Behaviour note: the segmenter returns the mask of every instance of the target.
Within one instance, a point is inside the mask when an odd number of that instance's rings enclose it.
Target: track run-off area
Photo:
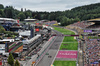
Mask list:
[[[66,36],[62,39],[64,40],[62,41],[58,51],[57,52],[57,53],[53,61],[51,66],[76,66],[77,64],[78,48],[78,42],[76,38],[77,37],[71,36]],[[74,35],[77,33],[74,33],[74,32],[67,29],[57,27],[53,27],[54,29],[55,30],[60,32],[65,35]]]

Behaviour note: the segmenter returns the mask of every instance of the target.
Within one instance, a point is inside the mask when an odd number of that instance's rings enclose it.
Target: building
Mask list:
[[[31,31],[29,30],[27,31],[21,31],[20,30],[19,35],[26,38],[30,38],[31,34]]]
[[[6,50],[6,43],[10,42],[14,42],[14,39],[2,39],[4,40],[0,40],[0,54],[5,55],[9,55],[8,51],[7,53]]]
[[[0,23],[2,23],[6,22],[4,23],[9,22],[16,22],[17,24],[17,20],[10,18],[0,18]]]
[[[90,36],[98,36],[100,33],[100,19],[91,19],[93,20],[89,20],[86,22],[93,24],[85,28],[84,32],[89,34],[87,35]]]
[[[39,20],[35,19],[24,19],[24,22],[37,22]]]

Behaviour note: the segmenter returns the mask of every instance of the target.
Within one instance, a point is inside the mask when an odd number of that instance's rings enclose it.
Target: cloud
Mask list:
[[[96,3],[100,2],[99,0],[0,0],[1,4],[6,5],[4,6],[9,6],[10,5],[15,7],[16,8],[20,10],[22,8],[31,9],[29,10],[36,11],[59,11],[57,10],[61,11],[73,8],[78,6],[87,5],[92,3]]]

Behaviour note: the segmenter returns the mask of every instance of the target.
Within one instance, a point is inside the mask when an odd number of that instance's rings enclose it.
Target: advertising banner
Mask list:
[[[77,56],[77,51],[66,51],[60,50],[62,51],[59,51],[56,57],[57,58],[75,58],[76,60]]]
[[[91,30],[84,30],[84,32],[92,33],[91,32],[93,31]]]

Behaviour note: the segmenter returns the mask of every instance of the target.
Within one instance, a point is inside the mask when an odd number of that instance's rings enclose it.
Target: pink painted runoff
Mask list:
[[[77,56],[77,51],[61,51],[63,50],[59,51],[56,57],[57,58],[75,58],[76,60]]]

